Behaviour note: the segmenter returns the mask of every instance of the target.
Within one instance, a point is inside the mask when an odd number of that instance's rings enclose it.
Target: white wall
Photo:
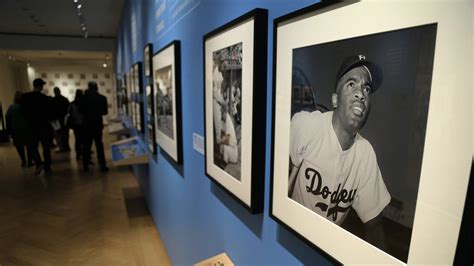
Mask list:
[[[0,58],[0,103],[2,106],[4,116],[8,108],[13,102],[15,91],[21,91],[26,92],[30,90],[28,78],[27,69],[26,63],[15,61],[8,60],[7,58]],[[1,121],[0,126],[1,128]]]
[[[31,66],[34,72],[34,78],[41,78],[47,83],[44,87],[44,93],[50,96],[54,96],[53,91],[54,87],[59,87],[62,95],[66,97],[70,102],[73,101],[77,89],[86,90],[88,81],[96,81],[99,87],[99,92],[107,98],[109,108],[108,111],[110,116],[114,116],[116,113],[115,86],[115,76],[112,72],[111,68],[96,67],[92,66],[64,65],[39,64]]]

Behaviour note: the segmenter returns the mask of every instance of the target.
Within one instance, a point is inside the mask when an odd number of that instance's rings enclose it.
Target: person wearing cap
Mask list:
[[[371,96],[381,85],[383,78],[383,73],[380,67],[369,61],[362,54],[345,58],[337,74],[335,88],[331,99],[334,110],[323,113],[318,111],[310,112],[303,111],[295,114],[291,120],[289,153],[290,157],[290,162],[288,196],[299,203],[332,222],[339,225],[343,222],[351,208],[355,210],[358,216],[365,225],[379,219],[382,211],[389,203],[391,198],[383,179],[374,150],[368,140],[361,136],[359,132],[364,125],[370,112]]]
[[[51,106],[52,106],[52,98],[41,93],[43,89],[44,84],[47,84],[40,78],[38,78],[33,81],[33,91],[24,94],[21,100],[20,104],[32,133],[32,138],[30,150],[32,151],[32,155],[36,166],[35,174],[39,174],[44,169],[45,173],[49,173],[51,170],[51,152],[50,154],[52,134],[51,122],[53,114]],[[38,146],[41,141],[43,153],[43,159],[42,161],[38,151]]]

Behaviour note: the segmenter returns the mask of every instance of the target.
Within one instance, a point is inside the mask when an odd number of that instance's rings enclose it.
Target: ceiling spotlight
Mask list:
[[[102,66],[105,68],[107,68],[107,64],[105,63],[104,62]]]
[[[77,7],[77,9],[80,9],[82,6],[82,4],[79,4]]]
[[[82,30],[85,31],[86,29],[85,25],[84,27],[83,25]]]
[[[77,3],[79,1],[77,0],[73,0],[74,3]]]

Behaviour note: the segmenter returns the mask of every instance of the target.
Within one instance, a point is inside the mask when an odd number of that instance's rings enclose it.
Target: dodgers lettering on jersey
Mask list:
[[[345,187],[343,183],[339,182],[330,182],[336,180],[327,176],[329,173],[309,162],[304,160],[301,165],[298,174],[298,180],[292,198],[306,206],[315,212],[336,223],[342,222],[350,209],[357,192],[357,188]]]
[[[332,112],[323,113],[317,112],[301,112],[294,115],[291,123],[290,142],[290,163],[298,169],[295,183],[289,197],[316,213],[337,224],[341,224],[351,208],[355,210],[363,223],[367,222],[378,215],[390,201],[390,196],[385,185],[372,147],[368,141],[358,134],[355,136],[354,143],[349,149],[343,151],[332,126]]]

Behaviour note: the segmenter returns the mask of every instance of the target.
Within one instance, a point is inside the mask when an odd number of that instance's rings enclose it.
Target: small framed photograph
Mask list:
[[[154,108],[155,132],[156,143],[178,164],[182,164],[182,132],[181,105],[181,78],[180,59],[180,41],[173,41],[153,55],[153,74]]]
[[[156,148],[155,135],[155,131],[153,123],[147,123],[147,140],[148,148],[151,154],[156,154]]]
[[[134,94],[133,91],[133,68],[130,68],[129,73],[128,71],[126,79],[127,83],[127,89],[128,107],[127,105],[128,114],[132,120],[133,121],[134,106],[133,108],[132,106],[133,98],[132,98]],[[134,126],[135,126],[133,123],[131,124]]]
[[[144,133],[145,129],[144,123],[143,108],[143,103],[137,102],[135,102],[135,126],[138,132],[143,133]]]
[[[153,100],[154,96],[153,92],[153,88],[152,84],[148,84],[146,87],[146,107],[148,116],[150,117],[154,116],[153,111],[154,110],[153,106],[154,102]]]
[[[149,43],[145,46],[144,51],[144,69],[145,75],[146,77],[150,77],[152,72],[152,63],[153,45],[150,43]]]
[[[135,119],[135,123],[134,125],[138,132],[143,133],[145,132],[144,120],[142,106],[143,108],[143,102],[142,98],[143,88],[141,73],[142,73],[142,62],[136,62],[132,67],[132,73],[133,87],[135,107],[134,111]]]
[[[132,67],[133,78],[134,84],[134,91],[133,91],[136,95],[136,99],[138,99],[140,94],[142,94],[143,90],[143,85],[141,76],[142,70],[142,62],[136,62]]]
[[[121,102],[122,111],[124,115],[126,115],[130,116],[130,110],[129,106],[130,100],[130,88],[129,77],[128,73],[124,73],[123,76],[122,80],[121,93],[122,97]]]
[[[131,104],[131,119],[132,125],[135,129],[137,127],[137,123],[136,110],[136,102],[132,101]]]
[[[263,9],[255,9],[205,35],[203,39],[204,45],[204,56],[205,138],[206,176],[230,193],[240,203],[252,213],[260,213],[263,209],[264,153],[265,149],[262,145],[265,141],[266,77],[266,67],[268,11]]]
[[[273,143],[272,150],[270,216],[302,238],[343,264],[453,264],[471,162],[472,135],[470,105],[472,67],[470,60],[472,53],[469,7],[467,3],[454,6],[439,2],[428,3],[375,1],[325,1],[276,19],[274,25]],[[353,19],[354,14],[365,14],[359,19]]]

